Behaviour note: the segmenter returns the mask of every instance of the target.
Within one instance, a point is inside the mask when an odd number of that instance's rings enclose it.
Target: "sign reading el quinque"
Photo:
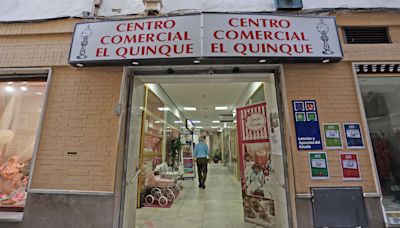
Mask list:
[[[169,17],[161,17],[82,23],[76,25],[71,46],[69,61],[73,65],[79,63],[86,65],[100,63],[105,64],[109,63],[118,64],[129,63],[133,60],[214,57],[241,57],[245,58],[252,57],[274,58],[283,60],[288,59],[292,60],[306,57],[310,61],[321,61],[321,59],[329,59],[333,62],[338,61],[343,57],[334,17],[310,17],[252,14],[201,13],[197,14]]]

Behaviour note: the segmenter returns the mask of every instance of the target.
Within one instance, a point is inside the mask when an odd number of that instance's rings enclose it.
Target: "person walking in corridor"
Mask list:
[[[200,135],[199,139],[199,143],[195,146],[194,151],[194,155],[196,159],[198,174],[199,183],[199,187],[205,189],[205,183],[207,175],[207,170],[208,160],[209,150],[207,145],[204,141],[204,137]]]

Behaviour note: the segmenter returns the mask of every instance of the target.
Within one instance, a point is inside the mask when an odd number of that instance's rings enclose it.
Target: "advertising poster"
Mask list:
[[[271,154],[266,102],[237,108],[237,119],[238,133],[239,153],[241,177],[243,204],[245,221],[251,222],[266,227],[276,227],[274,198],[271,187],[273,179],[270,175],[271,168]]]
[[[315,100],[292,100],[294,114],[296,135],[297,147],[300,150],[322,150],[322,146],[320,130],[316,102]]]
[[[353,153],[341,153],[340,155],[340,159],[342,170],[342,176],[343,180],[360,180],[361,178],[357,154]]]
[[[325,145],[327,149],[339,149],[343,148],[342,139],[340,129],[340,124],[336,123],[325,123],[327,124],[323,124],[323,129],[325,141]]]
[[[312,179],[328,179],[329,177],[328,164],[327,160],[327,156],[326,152],[310,152],[309,155],[310,164],[311,176]]]
[[[364,145],[361,132],[361,128],[359,123],[344,123],[344,127],[346,139],[347,148],[357,149],[358,148],[364,148]]]

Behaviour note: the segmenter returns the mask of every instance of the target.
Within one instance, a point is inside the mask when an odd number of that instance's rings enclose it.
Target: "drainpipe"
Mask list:
[[[291,10],[301,10],[303,7],[302,0],[276,0],[277,11],[278,10],[282,10],[286,11]]]
[[[163,5],[162,4],[162,0],[142,0],[143,3],[145,8],[145,15],[148,16],[157,16],[161,15],[161,10]]]

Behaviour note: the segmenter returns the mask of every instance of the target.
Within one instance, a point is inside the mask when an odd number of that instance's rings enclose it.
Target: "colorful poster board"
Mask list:
[[[341,133],[340,128],[340,124],[338,123],[325,123],[327,124],[323,124],[323,129],[325,141],[325,145],[326,149],[342,149],[343,147]]]
[[[183,178],[195,178],[196,174],[195,173],[195,168],[193,156],[193,144],[192,146],[193,139],[193,135],[191,134],[187,134],[185,135],[181,135],[182,139],[182,140],[184,143],[182,147],[182,151],[183,165]]]
[[[251,222],[266,227],[276,227],[274,197],[272,193],[272,177],[270,173],[272,169],[270,152],[271,154],[268,124],[267,107],[265,102],[238,108],[237,109],[237,121],[238,133],[239,157],[241,177],[244,217],[245,221]]]
[[[364,144],[361,131],[361,127],[359,123],[345,123],[343,124],[345,133],[346,141],[347,148],[354,149],[360,148],[364,148]]]
[[[329,177],[329,173],[327,157],[327,153],[325,152],[310,152],[309,155],[310,166],[311,176],[312,179],[328,179]]]
[[[359,165],[358,158],[356,153],[340,153],[340,160],[342,171],[342,176],[343,180],[360,180],[361,178],[360,170]]]
[[[322,146],[320,130],[317,108],[316,101],[314,100],[292,100],[294,116],[297,146],[298,150],[322,150]]]

